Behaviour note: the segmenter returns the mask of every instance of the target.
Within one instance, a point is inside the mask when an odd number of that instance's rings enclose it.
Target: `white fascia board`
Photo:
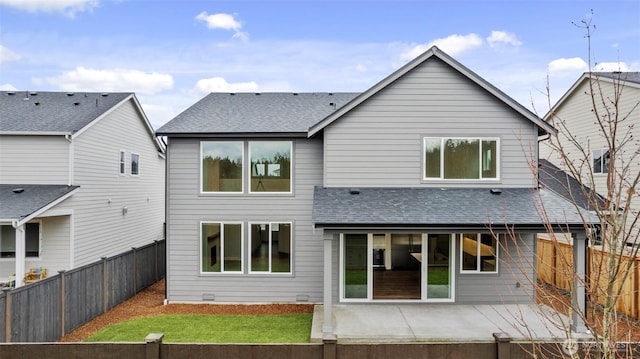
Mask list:
[[[24,224],[37,217],[43,213],[54,207],[58,204],[65,200],[77,191],[79,187],[72,190],[66,194],[60,197],[53,201],[19,221],[17,221],[17,227]]]

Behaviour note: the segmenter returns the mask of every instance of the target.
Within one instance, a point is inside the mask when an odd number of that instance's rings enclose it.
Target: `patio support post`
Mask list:
[[[332,312],[332,274],[333,270],[332,263],[332,251],[333,235],[325,233],[323,234],[324,250],[324,264],[323,262],[324,276],[323,301],[323,328],[322,326],[323,337],[333,335]]]
[[[586,252],[587,248],[586,243],[586,231],[580,231],[573,234],[573,253],[575,274],[574,278],[572,296],[572,302],[574,310],[572,311],[571,326],[571,331],[578,333],[584,333],[588,331],[584,322],[584,316],[586,312],[586,296],[585,292],[586,270]]]
[[[25,276],[26,257],[25,228],[24,224],[17,226],[17,223],[14,224],[15,232],[15,287],[19,287],[23,285],[23,280]]]

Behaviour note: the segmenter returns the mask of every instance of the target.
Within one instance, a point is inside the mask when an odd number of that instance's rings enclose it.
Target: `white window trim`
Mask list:
[[[422,181],[435,181],[458,182],[491,182],[500,181],[501,170],[500,172],[501,164],[501,145],[499,137],[456,137],[452,136],[448,137],[447,136],[439,137],[423,136],[422,157]],[[452,179],[444,178],[444,153],[443,149],[445,140],[479,140],[480,146],[482,146],[482,141],[496,141],[496,178],[482,178],[482,148],[480,148],[479,155],[479,179]],[[426,177],[426,169],[425,165],[426,161],[425,157],[426,153],[425,148],[427,139],[440,139],[440,177]]]
[[[200,254],[199,259],[199,263],[200,275],[208,276],[231,275],[241,275],[245,273],[245,244],[244,235],[245,227],[243,222],[227,221],[200,221],[199,228],[199,250]],[[220,254],[221,252],[220,261],[220,272],[209,272],[203,271],[202,260],[204,254],[202,250],[202,228],[203,224],[220,224]],[[241,262],[239,271],[224,271],[224,233],[226,224],[238,224],[241,226],[240,241],[241,247],[240,260]]]
[[[140,170],[141,160],[141,156],[137,153],[132,152],[130,155],[130,172],[131,176],[135,177],[139,177],[141,172]],[[137,156],[138,161],[137,162],[137,173],[134,174],[133,171],[133,157],[136,156]]]
[[[245,145],[245,141],[200,141],[199,170],[199,193],[203,195],[231,195],[244,194],[245,182],[245,175],[246,165],[245,154],[246,150]],[[203,146],[208,143],[236,143],[242,144],[242,162],[241,181],[242,185],[240,191],[203,191],[203,173],[204,175],[203,166]]]
[[[126,166],[127,160],[126,151],[122,150],[120,150],[119,153],[119,160],[118,165],[119,175],[121,176],[125,176],[126,174]]]
[[[253,222],[248,222],[248,245],[251,249],[252,237],[252,225],[267,224],[270,229],[268,234],[269,238],[269,252],[268,256],[269,260],[269,267],[268,271],[251,271],[251,254],[249,254],[248,267],[249,274],[266,274],[278,276],[289,276],[293,275],[293,250],[294,252],[293,243],[293,232],[294,234],[293,222],[285,221],[257,221]],[[274,224],[289,224],[290,226],[289,246],[290,250],[289,257],[289,264],[290,272],[272,272],[272,235],[271,226]]]
[[[595,169],[594,162],[595,158],[594,157],[594,152],[599,150],[600,154],[602,160],[602,153],[606,151],[607,152],[611,151],[610,150],[610,149],[606,147],[601,147],[603,148],[596,148],[595,150],[591,150],[591,170],[594,175],[598,175],[598,176],[602,175],[606,176],[609,172],[604,172],[603,170],[605,167],[603,163],[601,165],[601,171],[599,172],[595,172],[594,169]]]
[[[294,146],[293,141],[289,140],[256,140],[254,141],[248,141],[248,150],[247,155],[248,161],[248,165],[246,169],[247,177],[247,183],[248,193],[254,195],[290,195],[293,193],[294,179]],[[251,190],[251,145],[256,142],[288,142],[290,149],[290,187],[288,192],[276,192],[254,191]],[[243,171],[243,177],[245,172]]]
[[[463,270],[463,264],[464,246],[462,242],[465,234],[469,235],[474,233],[476,236],[476,240],[478,244],[477,253],[480,253],[480,243],[481,245],[480,237],[482,234],[486,234],[488,233],[472,232],[467,232],[463,233],[457,233],[458,238],[459,258],[459,262],[460,274],[499,274],[499,259],[500,235],[498,235],[496,242],[496,248],[495,259],[496,257],[495,271],[481,271],[480,268],[481,264],[479,259],[474,270]]]

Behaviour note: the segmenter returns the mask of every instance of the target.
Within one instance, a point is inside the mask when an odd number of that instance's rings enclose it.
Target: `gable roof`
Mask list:
[[[0,220],[9,221],[17,221],[19,225],[25,223],[69,197],[80,186],[54,185],[31,185],[9,184],[0,184]]]
[[[603,197],[588,187],[581,184],[577,179],[545,159],[539,159],[538,164],[538,177],[540,186],[549,190],[557,194],[583,208],[589,210],[594,210],[592,201],[597,201],[599,208],[605,208],[606,202]],[[595,196],[590,200],[589,196]]]
[[[576,90],[586,81],[592,78],[597,81],[601,81],[607,83],[618,83],[623,84],[626,86],[632,87],[640,89],[640,72],[585,72],[578,79],[551,108],[544,117],[545,122],[547,122],[552,114],[556,112],[561,105],[569,98],[573,95]]]
[[[75,137],[103,118],[122,103],[131,100],[143,121],[153,142],[160,152],[164,152],[164,148],[154,134],[153,129],[134,93],[58,92],[0,91],[0,135],[69,135]]]
[[[555,132],[554,128],[529,110],[475,73],[445,53],[434,46],[361,94],[350,102],[310,128],[308,136],[312,136],[366,100],[408,73],[421,64],[434,58],[440,59],[448,65],[472,81],[510,107],[537,126],[539,130],[539,135]]]
[[[431,187],[409,188],[367,188],[353,189],[341,187],[324,188],[316,187],[314,193],[313,212],[312,221],[316,227],[401,226],[456,227],[482,227],[512,225],[523,227],[543,228],[545,223],[562,226],[583,226],[584,221],[593,217],[586,211],[580,212],[567,200],[545,189],[537,190],[530,188],[503,188],[499,189],[479,188],[435,188]],[[541,203],[547,218],[541,216]]]
[[[211,93],[187,109],[156,131],[156,135],[185,136],[194,135],[239,136],[255,134],[278,136],[306,136],[309,128],[356,97],[359,93]]]

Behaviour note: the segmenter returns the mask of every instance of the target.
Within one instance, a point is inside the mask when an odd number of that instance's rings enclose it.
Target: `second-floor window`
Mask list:
[[[201,193],[242,193],[248,188],[248,193],[292,193],[291,175],[292,171],[292,141],[286,141],[219,141],[201,142]],[[245,165],[245,157],[249,158]],[[249,178],[245,184],[245,177]]]
[[[497,138],[445,138],[425,137],[424,142],[424,168],[423,179],[428,180],[498,180],[499,142]]]
[[[126,155],[125,151],[120,151],[119,154],[119,172],[121,175],[125,175],[125,174],[126,168],[125,170],[126,162]]]
[[[594,174],[601,174],[608,173],[609,169],[610,157],[610,153],[609,149],[603,148],[605,149],[600,149],[592,151],[592,166]]]
[[[139,156],[138,154],[132,153],[131,156],[131,175],[139,175],[139,167],[140,163]]]

